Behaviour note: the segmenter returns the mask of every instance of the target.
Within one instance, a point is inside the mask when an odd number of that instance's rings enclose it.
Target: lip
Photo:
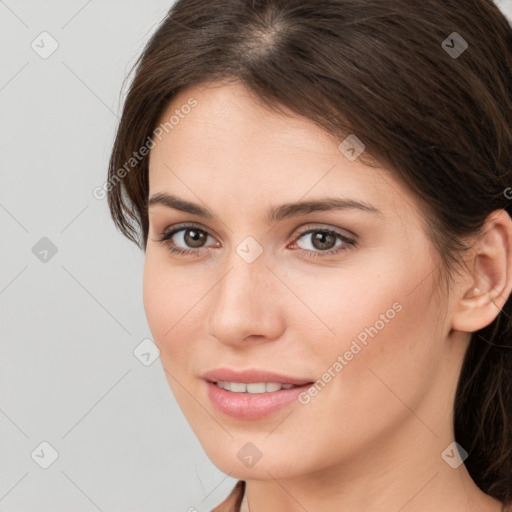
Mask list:
[[[217,410],[224,414],[238,419],[249,420],[256,420],[269,415],[295,402],[300,394],[306,390],[312,385],[313,381],[286,376],[277,373],[260,370],[237,371],[228,369],[218,369],[207,372],[203,375],[206,387],[206,392],[210,400]],[[267,382],[274,382],[284,384],[293,384],[298,387],[290,389],[282,389],[278,391],[261,393],[262,394],[240,393],[228,391],[216,385],[216,381],[242,382],[246,383]]]
[[[260,369],[254,369],[239,371],[226,368],[218,368],[204,373],[202,378],[210,382],[226,381],[231,382],[256,383],[261,382],[272,382],[284,384],[292,384],[300,386],[313,382],[311,380],[292,377]]]

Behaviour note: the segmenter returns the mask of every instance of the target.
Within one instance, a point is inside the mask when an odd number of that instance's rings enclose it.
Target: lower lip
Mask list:
[[[294,402],[302,392],[311,387],[312,383],[307,384],[289,389],[282,389],[278,391],[255,394],[247,393],[239,393],[228,391],[211,382],[206,381],[209,398],[216,408],[221,412],[232,417],[249,420],[258,419],[271,414],[276,411],[281,409]]]

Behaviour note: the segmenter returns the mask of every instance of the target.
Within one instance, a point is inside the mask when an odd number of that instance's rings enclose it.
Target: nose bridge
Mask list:
[[[264,288],[268,288],[268,282],[270,273],[266,265],[268,259],[263,247],[253,236],[247,236],[239,243],[233,247],[226,259],[226,265],[229,270],[224,279],[225,283],[219,283],[221,289],[220,293],[225,300],[238,302],[245,299],[252,294],[254,296],[256,289]]]
[[[248,240],[246,245],[242,242],[226,261],[226,270],[213,291],[213,305],[210,311],[208,320],[210,332],[222,342],[238,342],[251,335],[257,335],[269,337],[274,337],[279,329],[280,322],[279,318],[280,312],[277,305],[276,296],[277,291],[272,284],[272,274],[267,267],[267,260],[262,252],[255,257],[254,248]]]

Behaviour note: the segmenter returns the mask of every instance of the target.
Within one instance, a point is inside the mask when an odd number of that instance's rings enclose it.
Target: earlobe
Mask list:
[[[468,267],[471,271],[466,281],[466,287],[460,287],[461,297],[452,318],[452,328],[464,332],[475,332],[491,324],[500,312],[512,291],[512,220],[507,212],[503,210],[491,213],[488,217],[481,236],[477,238],[471,250],[471,257]]]

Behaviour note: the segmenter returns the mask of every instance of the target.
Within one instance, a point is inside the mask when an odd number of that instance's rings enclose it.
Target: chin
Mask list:
[[[292,445],[287,452],[282,443],[274,444],[265,443],[263,439],[251,441],[252,436],[230,438],[223,443],[218,443],[213,446],[208,443],[201,444],[211,462],[222,472],[240,480],[252,479],[261,480],[268,480],[273,478],[284,479],[299,475],[305,471],[308,466],[303,457],[297,465],[297,452]]]

